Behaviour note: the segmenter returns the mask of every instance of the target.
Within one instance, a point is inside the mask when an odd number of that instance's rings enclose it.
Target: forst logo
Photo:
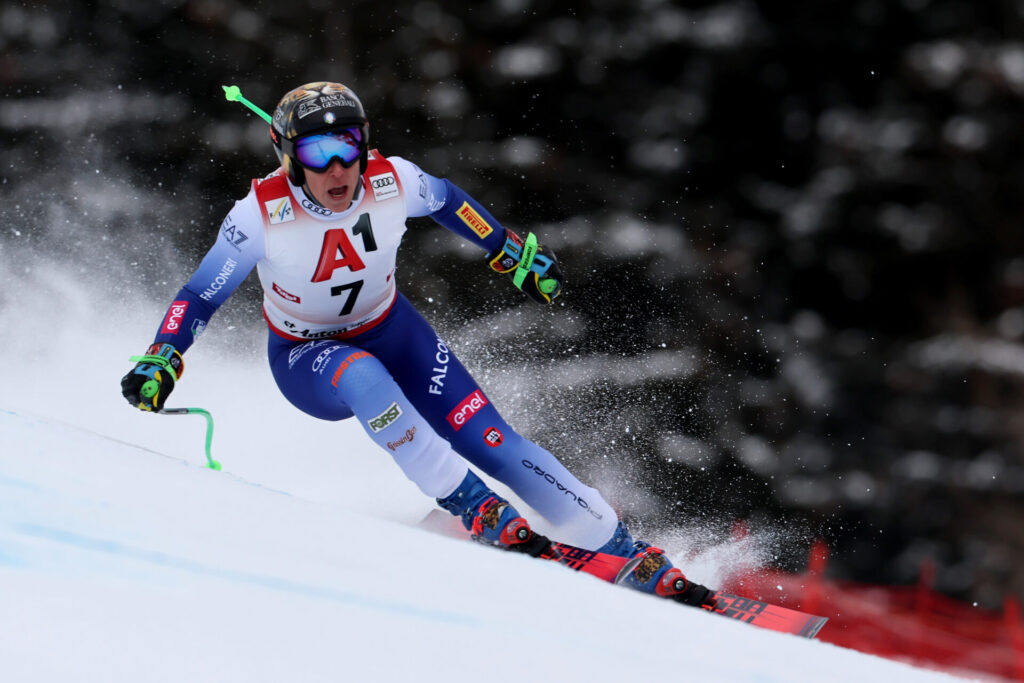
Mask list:
[[[367,422],[368,425],[375,434],[385,429],[398,419],[403,414],[397,402],[394,402],[381,414]]]
[[[181,327],[181,324],[188,308],[189,302],[185,301],[175,301],[171,304],[160,331],[161,334],[177,334]]]
[[[458,431],[481,409],[489,403],[481,390],[477,390],[460,402],[447,416],[447,420],[454,430]]]

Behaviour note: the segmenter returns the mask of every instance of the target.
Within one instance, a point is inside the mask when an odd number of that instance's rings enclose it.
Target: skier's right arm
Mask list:
[[[137,365],[121,379],[122,393],[131,404],[141,410],[155,412],[161,409],[184,369],[182,355],[202,332],[213,315],[252,270],[265,251],[262,220],[251,196],[237,203],[223,222],[217,239],[187,283],[181,288],[168,308],[152,344],[144,355],[131,358]]]

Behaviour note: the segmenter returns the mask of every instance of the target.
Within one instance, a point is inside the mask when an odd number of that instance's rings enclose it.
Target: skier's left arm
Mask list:
[[[428,216],[444,227],[485,250],[490,267],[497,272],[510,275],[515,285],[531,298],[541,303],[551,303],[560,293],[564,283],[564,278],[554,254],[549,248],[538,243],[531,232],[525,240],[513,231],[502,226],[485,207],[458,186],[446,179],[436,177],[424,172],[416,165],[399,157],[388,157],[398,172],[406,191],[407,212],[410,217]]]

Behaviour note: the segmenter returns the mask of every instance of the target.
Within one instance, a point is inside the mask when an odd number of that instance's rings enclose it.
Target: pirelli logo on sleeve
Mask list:
[[[493,228],[465,201],[460,208],[456,212],[462,221],[482,239],[485,238],[493,232]]]

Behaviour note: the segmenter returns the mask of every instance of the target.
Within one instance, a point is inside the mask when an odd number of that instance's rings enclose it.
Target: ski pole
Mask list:
[[[213,432],[213,419],[211,414],[207,411],[200,408],[191,407],[189,408],[164,408],[159,411],[160,414],[171,415],[179,415],[196,414],[201,415],[205,418],[207,427],[206,431],[205,450],[208,468],[219,471],[222,469],[220,462],[212,458],[211,453],[211,447]]]
[[[207,461],[207,467],[214,470],[221,470],[221,464],[211,457],[211,448],[213,432],[213,421],[212,416],[206,409],[194,408],[166,408],[158,410],[159,414],[174,415],[199,414],[205,418],[207,427],[206,431],[205,450]],[[156,364],[165,370],[177,381],[178,375],[166,359],[159,355],[130,356],[130,362],[148,362]],[[154,379],[150,379],[143,383],[140,389],[140,396],[147,399],[151,399],[156,396],[160,388],[159,382]]]
[[[237,101],[244,105],[263,119],[266,123],[270,124],[272,120],[270,116],[260,108],[242,96],[240,89],[235,85],[228,86],[224,85],[222,87],[225,92],[225,98],[229,101]]]

